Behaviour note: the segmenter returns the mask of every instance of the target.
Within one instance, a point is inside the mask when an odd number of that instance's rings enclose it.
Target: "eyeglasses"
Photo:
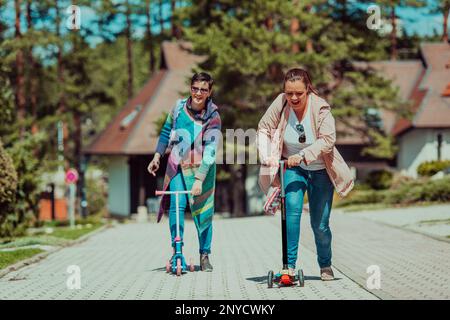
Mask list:
[[[305,132],[304,127],[301,123],[297,122],[295,126],[295,127],[299,134],[299,138],[298,139],[299,143],[305,143],[306,139],[306,135]]]
[[[200,92],[201,94],[205,94],[209,93],[209,89],[194,87],[196,86],[192,86],[191,88],[191,92],[195,94],[195,93]]]

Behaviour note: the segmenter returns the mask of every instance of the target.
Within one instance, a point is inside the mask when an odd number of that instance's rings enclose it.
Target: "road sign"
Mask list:
[[[65,176],[66,182],[66,183],[71,184],[73,184],[77,182],[79,177],[77,170],[73,168],[70,168],[66,173],[66,178]]]

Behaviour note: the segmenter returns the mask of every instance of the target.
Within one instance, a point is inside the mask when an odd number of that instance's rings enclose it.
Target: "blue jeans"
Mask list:
[[[300,223],[305,191],[308,193],[311,225],[314,234],[319,266],[322,268],[331,266],[331,259],[332,255],[331,246],[332,235],[329,225],[329,221],[331,210],[333,197],[334,187],[325,169],[314,171],[305,170],[298,166],[287,168],[284,175],[287,231],[287,249],[288,267],[295,268],[297,259],[298,247],[300,236]]]
[[[199,241],[199,253],[201,254],[205,253],[209,254],[211,251],[212,229],[212,222],[209,227],[204,230],[201,234],[197,230]],[[173,193],[170,197],[169,219],[169,223],[170,229],[172,246],[175,247],[176,227],[176,197]],[[180,237],[183,242],[184,224],[184,217],[185,211],[188,205],[188,196],[185,194],[179,194],[179,209]],[[172,179],[169,185],[170,191],[185,191],[186,187],[181,170],[179,168],[177,173]],[[184,244],[182,241],[182,245]]]

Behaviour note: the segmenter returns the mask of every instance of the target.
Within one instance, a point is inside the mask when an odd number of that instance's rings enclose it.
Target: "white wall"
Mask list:
[[[399,138],[399,147],[397,167],[408,176],[417,177],[417,167],[423,162],[437,160],[438,156],[437,150],[438,146],[437,137],[440,132],[443,136],[441,150],[441,160],[445,160],[450,159],[450,129],[436,130],[438,129],[413,129]]]
[[[127,161],[127,157],[123,156],[112,156],[110,160],[108,168],[108,209],[110,213],[114,215],[125,216],[129,216],[130,212],[130,186],[129,167]]]

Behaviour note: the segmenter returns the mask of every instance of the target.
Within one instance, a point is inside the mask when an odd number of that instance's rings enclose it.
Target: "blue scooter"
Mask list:
[[[188,194],[192,191],[156,191],[155,195],[160,196],[158,195],[175,194],[176,200],[176,236],[174,240],[175,242],[175,251],[173,256],[171,260],[166,263],[166,272],[169,273],[176,274],[177,276],[181,276],[183,272],[189,271],[193,272],[195,271],[195,267],[191,259],[189,265],[187,264],[182,252],[182,240],[180,234],[180,229],[179,206],[179,194]]]

